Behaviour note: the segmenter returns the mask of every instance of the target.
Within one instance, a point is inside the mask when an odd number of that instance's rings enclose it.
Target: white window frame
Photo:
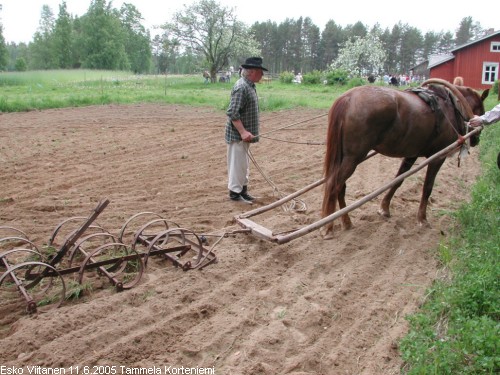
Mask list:
[[[490,45],[490,52],[499,53],[500,53],[500,42],[493,41]]]
[[[497,80],[499,79],[499,69],[500,63],[496,62],[483,62],[482,80],[482,84],[492,84]],[[487,77],[488,75],[488,80],[486,79]],[[492,79],[492,75],[494,76]]]

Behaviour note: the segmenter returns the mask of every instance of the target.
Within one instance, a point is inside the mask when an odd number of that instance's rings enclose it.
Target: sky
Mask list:
[[[455,32],[464,17],[472,17],[474,22],[479,22],[482,28],[492,28],[500,31],[500,2],[496,0],[482,0],[472,6],[465,7],[449,0],[421,0],[408,2],[399,0],[356,1],[352,0],[308,0],[294,5],[290,2],[266,0],[214,0],[219,4],[235,9],[238,19],[250,26],[255,22],[265,22],[269,20],[278,24],[288,19],[310,18],[315,25],[322,31],[326,23],[330,20],[343,27],[360,21],[369,28],[378,23],[383,29],[392,27],[399,22],[417,28],[424,34],[429,31],[439,32],[446,31]],[[3,25],[3,34],[7,43],[30,42],[39,25],[42,6],[47,4],[57,17],[62,0],[1,0],[0,20]],[[124,2],[135,5],[143,17],[143,25],[150,30],[152,36],[161,32],[155,27],[168,21],[175,12],[184,10],[184,5],[189,5],[198,0],[111,0],[112,6],[118,10]],[[68,13],[74,16],[81,16],[87,12],[91,0],[66,0]]]

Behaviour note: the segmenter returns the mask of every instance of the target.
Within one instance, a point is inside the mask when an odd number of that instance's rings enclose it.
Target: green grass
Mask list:
[[[155,103],[184,104],[194,106],[210,106],[224,111],[227,107],[232,83],[221,83],[205,84],[201,75],[134,75],[127,72],[80,70],[56,70],[52,71],[8,72],[0,72],[0,112],[13,112],[94,105],[113,104]],[[300,107],[329,108],[335,99],[344,89],[330,86],[316,85],[299,85],[283,84],[278,81],[265,82],[258,85],[261,111],[272,111]]]
[[[454,213],[455,225],[454,235],[437,249],[437,255],[450,276],[447,280],[436,281],[428,292],[429,297],[419,312],[408,317],[410,331],[400,344],[401,355],[406,362],[403,372],[409,374],[498,374],[500,370],[500,355],[498,349],[500,345],[500,290],[499,285],[500,263],[500,171],[496,165],[497,155],[500,150],[500,123],[486,128],[481,135],[480,150],[483,173],[471,191],[472,201],[468,204],[464,204]],[[486,108],[491,108],[494,103],[490,98]]]

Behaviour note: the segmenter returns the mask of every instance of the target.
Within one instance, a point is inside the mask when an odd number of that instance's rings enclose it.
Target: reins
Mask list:
[[[259,134],[259,137],[281,130],[298,125],[303,123],[308,122],[315,119],[328,115],[328,113],[325,113],[320,115],[307,119],[284,126],[283,127],[268,131],[268,132],[263,133]]]
[[[444,118],[448,124],[455,133],[457,137],[457,144],[460,151],[458,154],[458,166],[460,166],[460,159],[464,154],[468,153],[468,146],[467,141],[470,139],[465,137],[469,130],[469,126],[462,111],[462,108],[458,104],[460,100],[454,95],[453,91],[448,88],[445,90],[446,94],[433,90],[428,90],[432,92],[430,93],[425,89],[408,90],[415,93],[430,106],[435,113],[439,112]],[[451,120],[446,111],[443,111],[442,107],[436,97],[441,99],[447,103],[449,102],[452,106],[455,115],[455,119]],[[421,95],[427,91],[427,96]],[[461,127],[460,126],[461,121],[465,125]],[[431,99],[433,95],[435,99]],[[438,81],[433,83],[439,83]],[[465,134],[461,134],[462,131]]]
[[[273,193],[279,197],[279,199],[287,196],[278,190],[277,186],[273,182],[266,174],[256,160],[252,153],[250,149],[248,149],[248,155],[250,159],[253,163],[257,169],[266,181],[273,189]],[[307,211],[307,205],[302,199],[294,198],[285,204],[281,205],[282,209],[286,212],[290,211],[303,212]],[[284,129],[316,119],[327,115],[327,113],[304,120],[270,131],[264,134],[268,134],[280,130]],[[313,145],[324,145],[326,142],[301,142],[280,140],[274,139],[270,137],[262,137],[264,138],[276,141],[286,142],[291,143]],[[377,154],[378,152],[371,150],[363,160],[367,160]]]

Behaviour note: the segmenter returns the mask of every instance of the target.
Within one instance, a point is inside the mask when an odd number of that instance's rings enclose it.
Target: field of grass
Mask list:
[[[197,106],[210,106],[223,110],[227,107],[232,83],[217,83],[205,84],[201,75],[134,75],[124,72],[81,70],[57,70],[14,73],[8,72],[0,73],[0,112],[15,112],[40,109],[109,104],[127,104],[140,102],[182,104]],[[266,81],[258,86],[261,110],[277,110],[298,107],[329,108],[335,99],[343,90],[333,86],[313,85],[300,85],[283,84],[278,81]]]
[[[405,361],[404,373],[415,374],[500,374],[499,336],[500,332],[499,318],[500,234],[500,172],[496,164],[497,154],[500,150],[500,123],[486,128],[481,137],[480,149],[483,173],[471,192],[472,201],[455,212],[455,234],[434,251],[449,277],[435,282],[428,292],[428,297],[420,312],[408,318],[410,331],[400,344],[401,355]],[[227,107],[232,83],[205,84],[202,76],[137,76],[122,72],[73,70],[17,73],[0,73],[0,112],[13,112],[40,109],[120,103],[134,103],[147,102],[210,106],[224,111]],[[286,109],[300,107],[327,109],[347,87],[283,84],[277,81],[259,84],[258,89],[262,111]],[[497,94],[492,94],[487,100],[485,109],[491,109],[497,102]]]

